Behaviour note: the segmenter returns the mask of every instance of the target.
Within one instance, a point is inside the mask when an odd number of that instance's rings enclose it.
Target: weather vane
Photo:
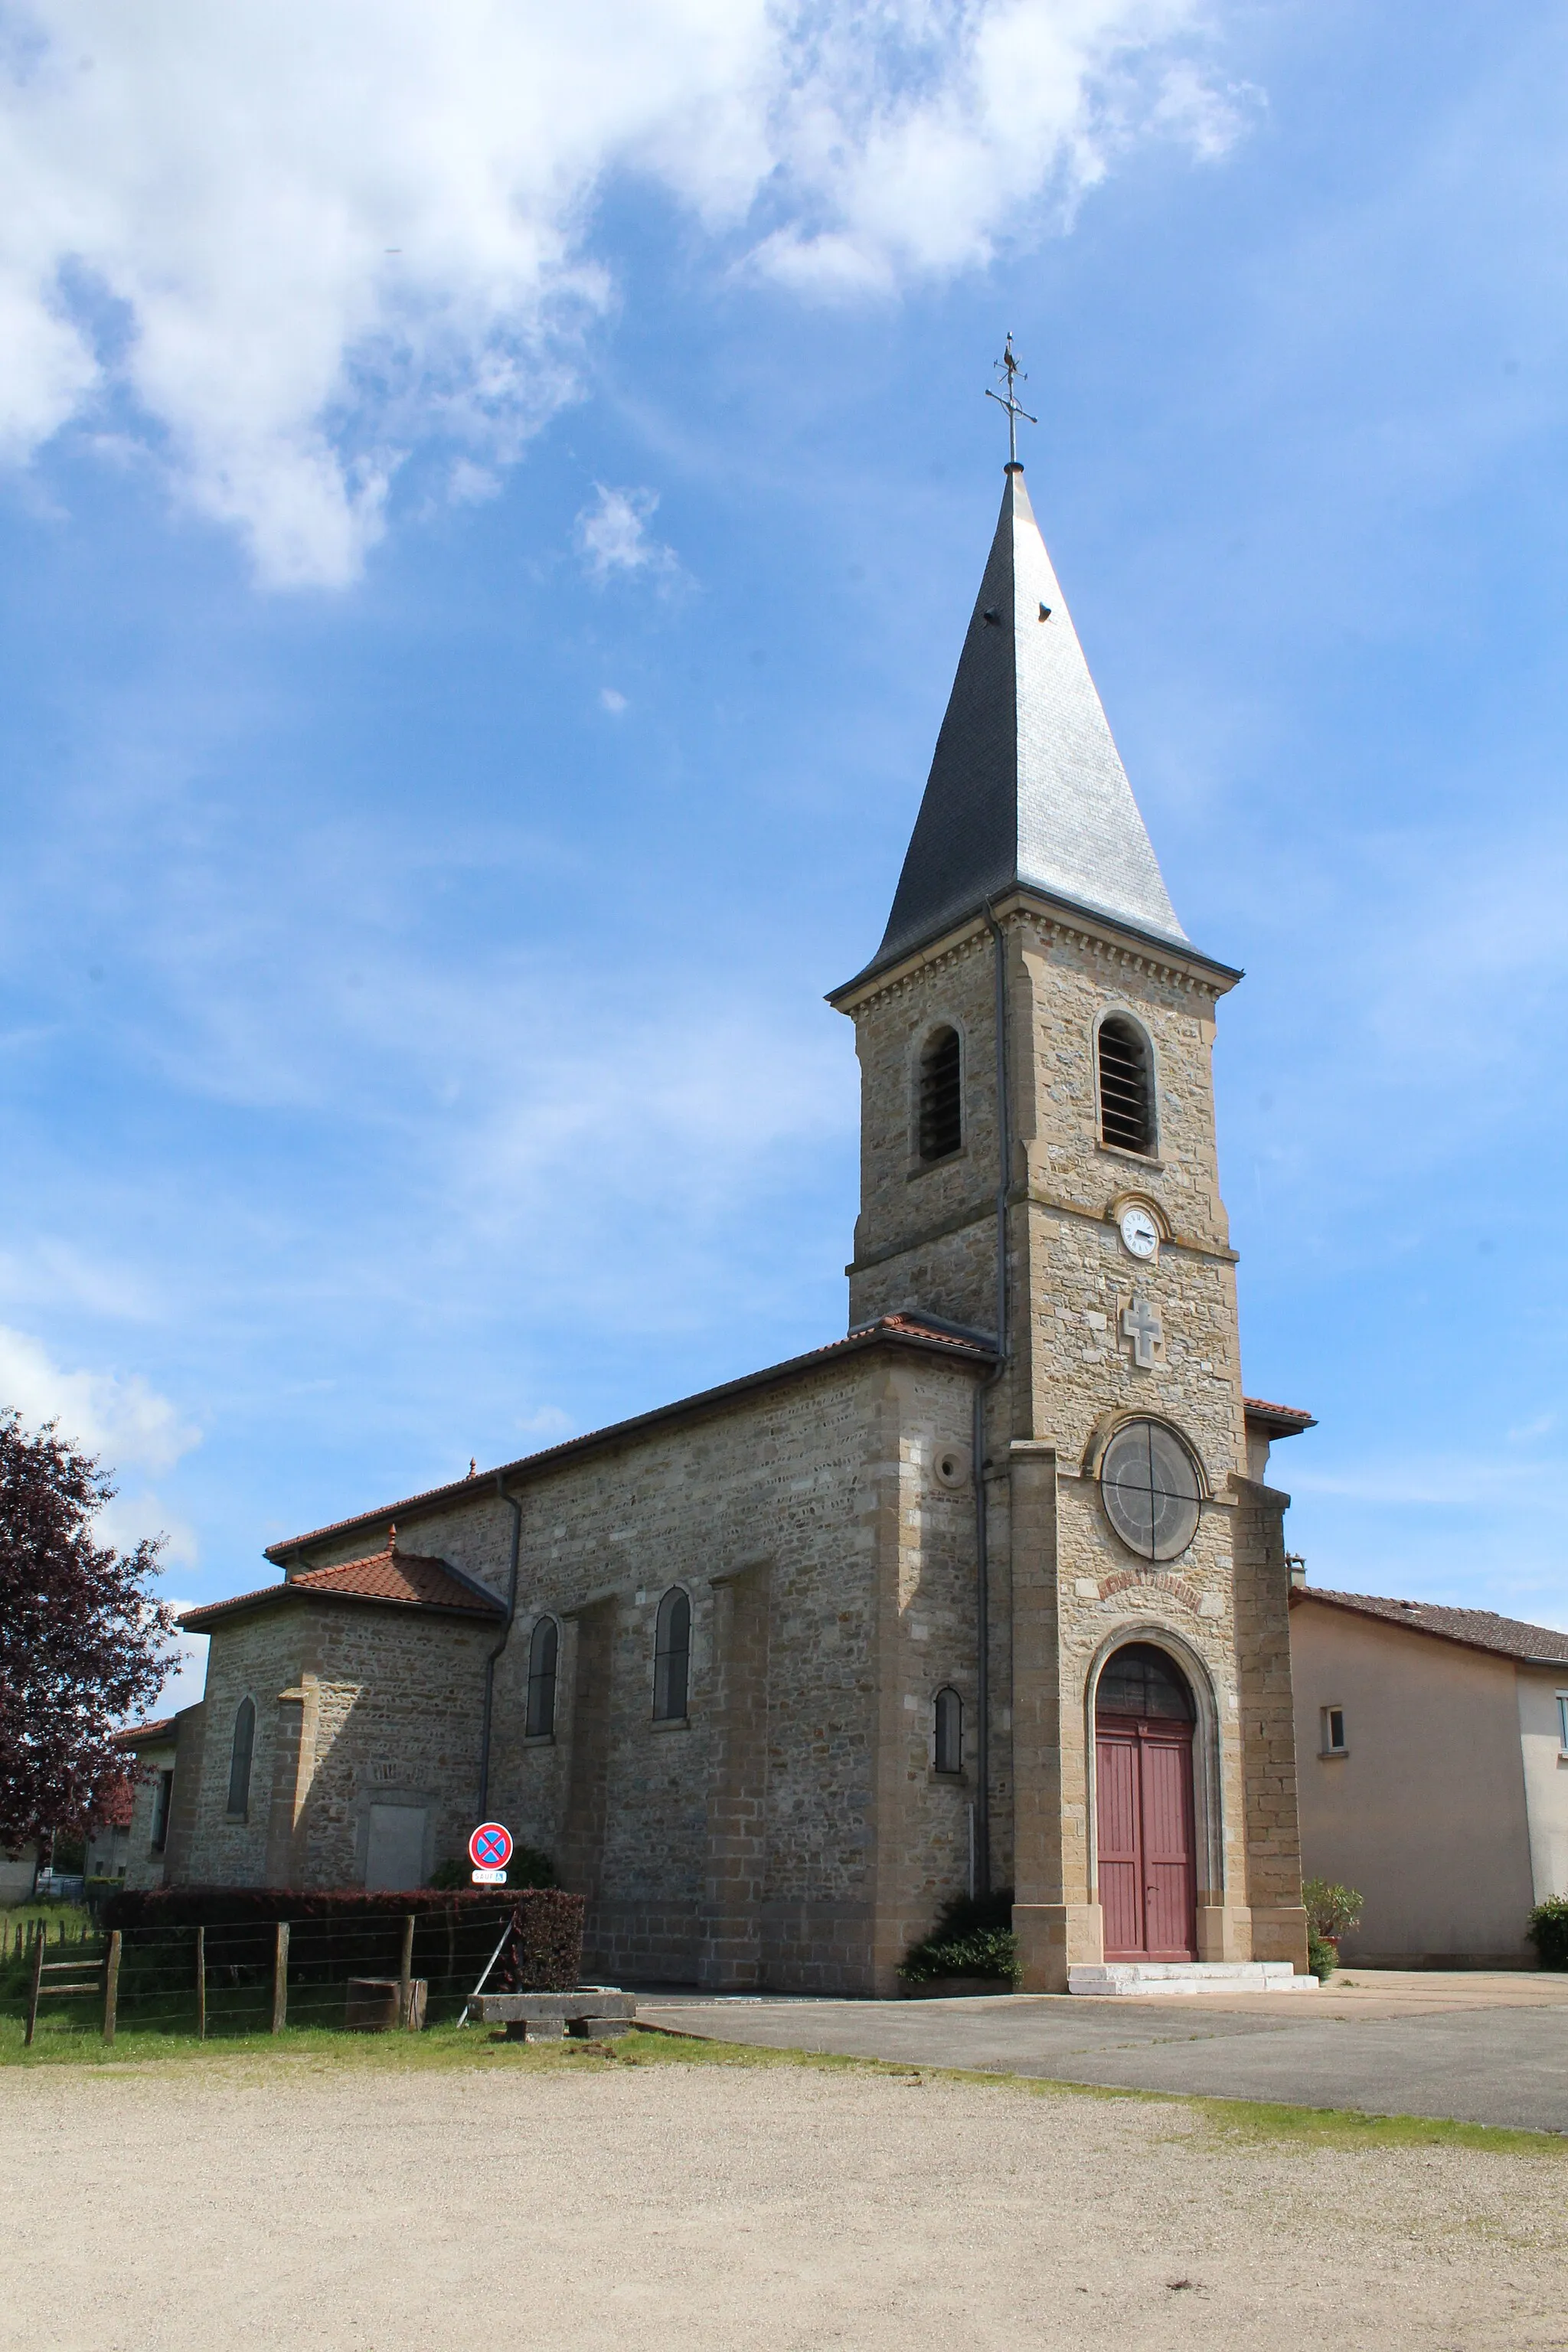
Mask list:
[[[1021,416],[1027,422],[1037,424],[1037,419],[1020,405],[1016,397],[1016,381],[1028,381],[1019,367],[1009,330],[1006,337],[1004,355],[996,364],[995,373],[1005,381],[1005,393],[987,388],[986,394],[1005,408],[1009,416],[1009,464],[1016,466],[1016,421]]]

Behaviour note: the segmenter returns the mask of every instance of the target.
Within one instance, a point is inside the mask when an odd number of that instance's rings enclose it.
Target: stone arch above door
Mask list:
[[[1089,1884],[1098,1901],[1099,1877],[1096,1724],[1099,1685],[1107,1661],[1118,1649],[1144,1643],[1167,1653],[1185,1681],[1195,1709],[1193,1740],[1193,1792],[1196,1905],[1201,1909],[1227,1901],[1221,1765],[1222,1719],[1210,1669],[1193,1644],[1174,1628],[1135,1616],[1123,1621],[1103,1637],[1089,1664],[1084,1685],[1084,1748],[1087,1779],[1086,1830],[1089,1842]]]

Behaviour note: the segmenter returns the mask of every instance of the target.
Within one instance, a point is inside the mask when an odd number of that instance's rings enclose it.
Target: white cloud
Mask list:
[[[658,493],[647,488],[617,489],[595,483],[596,504],[581,511],[576,519],[575,534],[578,547],[593,577],[602,583],[616,573],[669,575],[679,568],[672,551],[650,536],[648,526],[658,504]],[[606,708],[625,707],[623,701],[602,697]]]
[[[24,1333],[0,1325],[0,1403],[16,1407],[29,1427],[58,1418],[65,1438],[102,1458],[114,1471],[141,1470],[157,1473],[170,1468],[199,1442],[199,1432],[182,1421],[177,1407],[136,1374],[65,1370],[54,1362],[39,1341]]]
[[[601,689],[599,698],[602,708],[612,716],[619,716],[627,709],[627,698],[617,689],[606,687]]]
[[[641,175],[689,209],[722,250],[816,296],[983,265],[1001,240],[1061,219],[1134,136],[1152,134],[1213,154],[1234,135],[1235,107],[1206,85],[1193,52],[1198,0],[888,0],[873,10],[830,0],[238,0],[220,9],[192,0],[33,0],[0,51],[0,451],[22,461],[73,420],[141,446],[195,509],[241,532],[265,581],[333,585],[352,578],[384,524],[389,492],[410,452],[439,441],[456,453],[447,494],[469,499],[576,390],[582,339],[614,291],[592,243],[594,198],[615,173]]]

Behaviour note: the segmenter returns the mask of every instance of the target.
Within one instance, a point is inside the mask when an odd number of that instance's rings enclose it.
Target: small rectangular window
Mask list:
[[[1339,1706],[1326,1706],[1321,1709],[1321,1753],[1325,1756],[1343,1755],[1348,1752],[1346,1737],[1344,1710]]]
[[[158,1774],[153,1792],[150,1849],[155,1853],[162,1853],[166,1849],[174,1774],[173,1769],[164,1769]]]
[[[1563,1753],[1568,1754],[1568,1691],[1557,1693],[1557,1705],[1559,1716],[1560,1748]]]

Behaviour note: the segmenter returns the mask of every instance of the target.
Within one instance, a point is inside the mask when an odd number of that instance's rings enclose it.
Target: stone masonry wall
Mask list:
[[[427,1811],[426,1874],[440,1860],[460,1856],[472,1820],[478,1773],[478,1732],[484,1656],[497,1629],[358,1604],[291,1604],[213,1629],[204,1710],[208,1725],[192,1834],[174,1876],[201,1884],[342,1886],[363,1885],[372,1804],[408,1806]],[[258,1707],[249,1801],[244,1819],[228,1818],[226,1801],[235,1721],[247,1695]]]
[[[489,1808],[590,1897],[588,1965],[607,1974],[836,1990],[892,1989],[895,1960],[967,1879],[975,1685],[969,1368],[913,1350],[871,1350],[677,1423],[539,1469],[517,1488],[521,1512],[516,1622],[496,1673]],[[475,1479],[472,1494],[399,1526],[400,1544],[446,1559],[505,1595],[512,1516],[490,1482]],[[679,1583],[692,1601],[692,1643],[688,1717],[675,1725],[652,1721],[654,1630],[660,1597]],[[561,1627],[553,1735],[525,1734],[529,1639],[544,1613]],[[969,1750],[963,1776],[936,1776],[931,1759],[934,1692],[949,1683],[962,1694]],[[312,1565],[362,1555],[376,1540],[363,1533],[312,1551]],[[958,1465],[955,1484],[938,1478],[937,1458]]]

